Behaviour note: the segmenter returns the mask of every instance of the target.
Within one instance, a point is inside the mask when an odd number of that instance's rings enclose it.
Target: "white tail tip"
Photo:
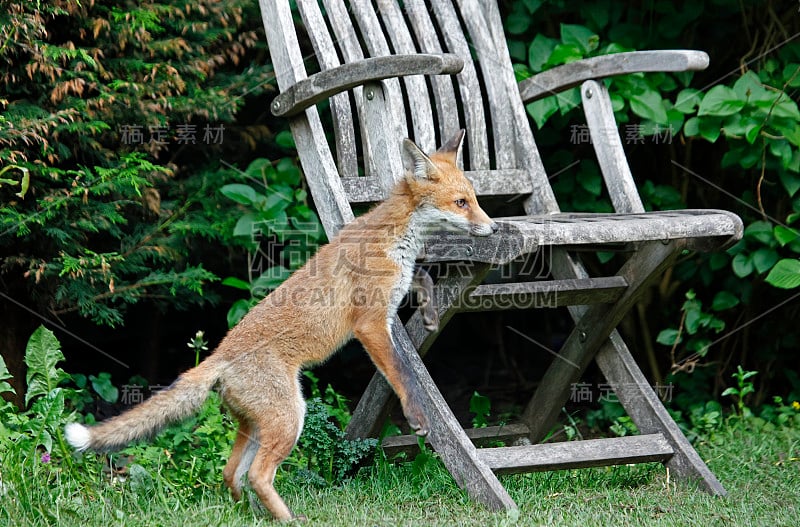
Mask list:
[[[91,432],[88,428],[78,423],[70,423],[65,426],[65,431],[66,439],[70,445],[74,447],[76,450],[83,451],[89,448],[91,441]]]

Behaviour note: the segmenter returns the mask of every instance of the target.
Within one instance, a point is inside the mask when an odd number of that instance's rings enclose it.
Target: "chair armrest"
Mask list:
[[[709,63],[709,56],[702,51],[682,50],[660,50],[658,51],[644,51],[628,52],[601,56],[581,60],[550,69],[520,82],[518,86],[523,102],[528,103],[571,88],[591,79],[599,79],[611,76],[642,72],[673,72],[705,69]]]
[[[273,114],[277,116],[290,116],[300,113],[315,104],[336,94],[371,81],[376,81],[394,77],[416,75],[457,74],[464,68],[464,61],[455,54],[410,54],[378,57],[366,59],[346,64],[314,74],[290,87],[274,99],[271,108]]]

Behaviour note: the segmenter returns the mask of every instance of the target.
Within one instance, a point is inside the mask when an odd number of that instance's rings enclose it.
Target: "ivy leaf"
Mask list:
[[[237,324],[241,319],[249,311],[250,307],[250,302],[245,299],[240,299],[233,303],[233,304],[228,311],[227,316],[228,327],[231,328]]]
[[[719,85],[714,87],[703,97],[698,110],[698,116],[708,115],[723,116],[733,115],[738,112],[744,107],[745,101],[738,98],[736,92],[727,86]]]
[[[785,289],[792,289],[800,287],[800,260],[796,259],[782,259],[776,263],[766,278],[766,282],[778,288]]]
[[[543,4],[543,0],[523,0],[523,3],[528,10],[531,14],[535,13],[541,6]]]
[[[540,33],[535,36],[528,49],[528,62],[532,71],[537,72],[541,72],[557,43],[556,40],[545,36]]]
[[[599,42],[599,36],[589,29],[581,25],[565,24],[561,24],[560,31],[561,39],[566,44],[571,44],[578,47],[584,56],[598,48]]]
[[[89,379],[95,392],[105,401],[112,404],[116,402],[119,394],[117,388],[111,383],[111,375],[107,372],[102,372],[97,375],[99,376],[90,375]]]
[[[250,283],[235,277],[227,277],[222,281],[222,285],[233,287],[241,290],[250,291]]]
[[[690,114],[694,112],[701,100],[701,92],[696,89],[688,88],[683,90],[677,95],[674,109],[684,114]]]
[[[257,198],[257,193],[251,186],[243,184],[234,183],[223,186],[220,191],[223,195],[241,204],[248,205],[252,204]]]
[[[765,221],[754,221],[744,229],[744,234],[746,238],[755,240],[766,245],[773,245],[774,237],[772,223]]]
[[[275,137],[275,142],[280,146],[287,149],[294,149],[296,146],[291,132],[287,131],[280,131]]]
[[[717,140],[721,133],[721,122],[720,118],[710,117],[704,117],[699,120],[699,135],[708,141],[713,143]]]
[[[681,336],[679,339],[679,334],[678,330],[674,329],[666,329],[661,331],[658,335],[656,339],[657,343],[667,346],[673,346],[676,342],[679,343],[683,340]]]
[[[479,394],[476,390],[473,394],[470,400],[469,407],[469,411],[474,414],[473,423],[476,428],[485,427],[487,424],[487,418],[490,414],[491,408],[491,403],[490,398]]]
[[[756,105],[763,103],[771,104],[775,98],[774,94],[766,89],[762,84],[758,76],[754,71],[750,70],[743,75],[734,83],[733,90],[737,97],[741,100],[750,102]]]
[[[662,103],[662,99],[659,93],[653,90],[649,90],[639,94],[633,95],[630,100],[631,108],[636,115],[663,125],[668,124],[669,120],[665,109]]]
[[[233,235],[239,237],[248,237],[252,240],[254,235],[257,231],[257,223],[254,215],[249,213],[241,216],[234,227]]]
[[[537,125],[537,127],[541,129],[549,118],[551,116],[558,110],[559,106],[556,97],[551,96],[526,105],[527,113],[533,118]]]
[[[800,70],[800,64],[794,63],[789,63],[784,67],[783,74],[783,78],[789,81],[788,86],[791,87],[800,87],[800,74],[798,74],[798,70]]]
[[[753,253],[751,259],[756,270],[760,274],[765,272],[773,267],[778,260],[779,257],[777,252],[773,249],[764,247],[757,250]]]
[[[793,242],[800,236],[800,232],[795,229],[785,227],[781,225],[779,225],[774,228],[773,234],[775,238],[782,247],[789,243]]]
[[[794,174],[784,171],[779,171],[779,178],[785,189],[789,197],[793,197],[800,189],[800,177]]]
[[[531,22],[531,16],[525,11],[521,9],[517,9],[509,15],[506,21],[506,28],[508,32],[513,35],[518,35],[526,32],[530,26]]]
[[[796,103],[790,99],[788,95],[784,92],[780,92],[770,100],[764,100],[756,101],[755,105],[759,108],[766,114],[777,117],[782,117],[794,120],[800,120],[800,112]]]
[[[599,196],[602,192],[602,180],[600,174],[595,170],[592,169],[596,166],[589,164],[581,163],[581,168],[578,172],[576,178],[580,185],[591,194],[594,196]]]
[[[564,64],[576,61],[582,59],[584,55],[582,53],[579,47],[573,44],[558,44],[554,49],[547,61],[544,67],[550,67]]]
[[[271,160],[264,158],[257,158],[249,164],[245,172],[249,176],[257,180],[267,181],[269,182],[274,181],[276,172]]]
[[[740,300],[736,296],[731,293],[727,291],[721,291],[716,294],[712,302],[712,306],[711,306],[714,311],[721,311],[729,309],[739,304]]]
[[[684,127],[684,133],[687,137],[691,137],[698,136],[700,132],[699,128],[699,124],[700,120],[698,117],[692,117],[685,122]]]
[[[559,108],[561,115],[566,115],[569,111],[578,106],[581,102],[581,96],[578,88],[576,87],[559,94],[553,98],[557,99]]]
[[[742,278],[746,277],[752,273],[754,269],[754,266],[749,256],[743,253],[739,253],[733,258],[732,263],[732,269],[734,273],[737,277]]]
[[[752,145],[761,132],[762,128],[761,124],[756,122],[750,121],[746,126],[745,132],[744,136],[747,142]]]

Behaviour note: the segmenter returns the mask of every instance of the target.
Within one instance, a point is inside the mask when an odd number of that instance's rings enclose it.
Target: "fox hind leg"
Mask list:
[[[223,478],[226,485],[230,490],[233,497],[234,501],[238,501],[241,497],[243,478],[244,474],[249,470],[258,449],[258,434],[256,429],[245,419],[241,417],[237,417],[240,424],[230,457],[223,471]]]
[[[303,421],[303,415],[299,413],[292,415],[292,409],[288,406],[281,408],[281,426],[274,426],[278,420],[259,424],[259,429],[263,431],[261,435],[262,439],[254,456],[248,475],[251,486],[262,503],[272,514],[277,520],[289,520],[296,518],[274,488],[274,479],[278,467],[289,455],[297,440]]]

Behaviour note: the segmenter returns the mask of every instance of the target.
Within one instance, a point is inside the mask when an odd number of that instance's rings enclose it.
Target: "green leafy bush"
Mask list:
[[[241,211],[233,228],[233,236],[247,248],[248,274],[246,281],[236,277],[227,277],[222,284],[249,292],[249,298],[236,300],[228,311],[228,326],[233,327],[253,305],[283,282],[292,272],[304,264],[324,239],[324,232],[316,213],[309,207],[307,191],[304,187],[299,169],[293,159],[284,158],[274,163],[266,159],[258,159],[252,162],[244,172],[248,183],[234,183],[223,186],[219,191],[229,199],[239,204]]]
[[[162,308],[183,309],[218,300],[207,288],[227,262],[203,258],[220,244],[238,246],[231,234],[231,206],[218,198],[217,190],[239,176],[234,170],[219,170],[225,157],[250,156],[273,133],[262,123],[239,123],[238,112],[253,98],[272,90],[272,69],[257,58],[264,53],[257,4],[242,0],[184,2],[148,1],[124,8],[112,1],[81,2],[70,0],[55,3],[3,2],[0,55],[5,67],[0,77],[0,201],[0,273],[10,295],[40,311],[62,316],[74,313],[108,326],[121,326],[128,306],[145,300]],[[23,343],[29,329],[21,325],[18,342]]]
[[[713,0],[704,4],[666,1],[640,2],[527,0],[510,3],[504,21],[519,80],[553,67],[589,57],[634,50],[691,48],[709,52],[712,64],[707,72],[655,73],[620,76],[604,80],[640,193],[647,210],[682,207],[730,209],[741,216],[745,224],[744,239],[723,253],[687,255],[663,279],[652,297],[643,299],[638,322],[669,348],[643,345],[655,379],[662,379],[659,364],[674,369],[705,361],[729,371],[734,363],[762,371],[766,385],[788,387],[783,371],[796,370],[796,349],[800,334],[794,329],[791,310],[781,308],[800,283],[800,114],[796,100],[800,81],[800,44],[788,37],[800,31],[800,22],[792,6],[758,2]],[[581,100],[576,87],[568,91],[527,105],[527,111],[540,130],[535,133],[562,209],[601,212],[612,210],[583,127],[584,119],[576,109]],[[762,388],[753,395],[757,405],[765,401],[766,395]],[[599,264],[605,264],[612,256],[602,253]],[[710,397],[718,397],[723,387],[718,385]],[[682,306],[676,295],[688,296]],[[733,372],[719,371],[719,379]],[[767,371],[757,365],[771,363]]]

